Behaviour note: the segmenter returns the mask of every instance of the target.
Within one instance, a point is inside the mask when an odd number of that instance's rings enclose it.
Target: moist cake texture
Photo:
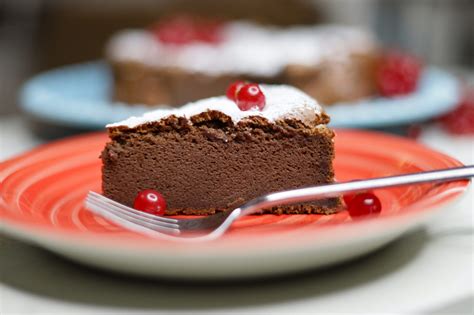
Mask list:
[[[175,45],[161,42],[151,30],[133,29],[125,30],[114,35],[107,44],[106,55],[111,65],[114,78],[114,99],[131,104],[166,105],[176,106],[197,99],[219,95],[229,83],[238,80],[244,80],[274,84],[289,84],[297,87],[324,104],[360,99],[375,94],[375,71],[378,60],[378,51],[374,40],[369,32],[358,28],[338,25],[327,25],[290,27],[285,29],[259,26],[251,23],[236,22],[224,24],[221,28],[223,41],[215,44],[197,42],[184,45]]]
[[[329,119],[317,102],[293,87],[262,85],[261,89],[266,97],[266,107],[262,110],[240,111],[234,102],[224,97],[216,97],[199,101],[174,110],[158,110],[107,126],[111,141],[106,145],[101,157],[103,161],[103,193],[108,197],[127,205],[132,206],[137,193],[145,189],[155,189],[165,197],[168,205],[167,214],[210,214],[235,208],[252,199],[266,193],[332,182],[334,177],[332,163],[334,156],[333,133],[327,126]],[[271,213],[334,213],[339,205],[339,199],[333,198],[309,203],[276,207],[263,211]]]

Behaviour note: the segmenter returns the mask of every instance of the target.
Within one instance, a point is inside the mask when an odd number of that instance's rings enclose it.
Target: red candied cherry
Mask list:
[[[343,194],[343,199],[346,206],[347,208],[350,202],[351,202],[355,195],[353,194],[345,194],[344,196]]]
[[[140,191],[134,201],[134,208],[141,211],[156,215],[164,215],[167,207],[166,202],[164,198],[161,194],[154,190],[150,189],[146,189],[141,191]]]
[[[357,195],[361,193],[372,193],[373,195],[373,192],[369,190],[365,191],[356,193],[352,193],[344,194],[343,197],[344,203],[346,204],[347,208],[348,206],[354,198]]]
[[[474,87],[465,93],[458,106],[454,110],[440,118],[440,122],[445,129],[451,133],[456,134],[474,134]]]
[[[390,52],[383,56],[377,71],[377,83],[379,91],[381,95],[390,97],[391,96],[404,95],[413,92],[417,87],[422,68],[420,61],[416,57],[409,55],[396,52]]]
[[[242,87],[247,83],[243,81],[235,81],[228,86],[226,93],[227,98],[233,101],[236,101],[236,95],[241,88]]]
[[[223,40],[221,31],[223,23],[221,21],[211,20],[205,20],[196,23],[195,28],[195,40],[211,44],[215,44],[219,43]]]
[[[186,44],[195,40],[195,31],[192,19],[186,16],[178,16],[173,18],[160,22],[152,26],[152,30],[158,40],[166,44]]]
[[[179,15],[160,22],[152,26],[152,31],[160,42],[167,44],[171,44],[182,45],[197,41],[209,43],[217,43],[221,41],[221,23],[215,21],[199,20],[187,15]]]
[[[344,196],[343,194],[343,199],[346,206],[347,208],[348,206],[354,198],[356,194],[345,194]]]
[[[357,194],[351,199],[347,205],[348,212],[352,218],[357,218],[371,215],[375,215],[380,213],[382,208],[381,203],[377,196],[370,192],[365,192]]]
[[[235,98],[236,103],[240,110],[245,111],[252,109],[256,109],[263,110],[266,101],[265,96],[260,88],[258,84],[250,83],[241,87],[238,91]]]

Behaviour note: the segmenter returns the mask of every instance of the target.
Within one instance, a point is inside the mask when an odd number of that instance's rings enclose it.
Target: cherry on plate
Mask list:
[[[166,201],[164,197],[158,192],[154,190],[150,189],[146,189],[141,191],[140,191],[134,201],[134,208],[137,210],[156,215],[164,215],[167,207]]]
[[[347,193],[342,196],[346,206],[347,208],[356,195],[363,193],[368,193],[373,194],[373,191],[371,190],[365,190],[360,192],[354,193]],[[352,181],[356,181],[358,180],[354,180]]]
[[[351,199],[347,205],[347,209],[352,219],[353,218],[357,218],[380,214],[382,207],[381,203],[378,197],[374,194],[370,192],[365,192],[357,194]]]

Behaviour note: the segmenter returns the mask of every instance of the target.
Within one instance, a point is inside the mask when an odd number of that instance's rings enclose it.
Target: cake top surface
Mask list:
[[[265,118],[271,122],[287,119],[295,119],[309,125],[315,121],[321,114],[323,110],[316,100],[312,98],[298,89],[285,85],[259,85],[266,99],[266,104],[262,111],[256,109],[245,111],[240,110],[236,103],[225,96],[221,96],[204,99],[195,102],[189,103],[179,108],[167,109],[157,109],[146,113],[139,117],[131,117],[123,121],[107,125],[106,128],[121,127],[135,128],[140,125],[159,121],[173,115],[179,117],[191,118],[193,116],[208,111],[218,111],[228,116],[232,119],[233,123],[237,123],[246,118],[253,116],[257,116]]]
[[[215,45],[197,42],[179,46],[161,43],[151,31],[140,29],[131,29],[122,31],[113,36],[107,46],[106,52],[109,59],[119,61],[132,61],[139,62],[152,67],[174,67],[183,68],[191,71],[215,75],[223,73],[250,74],[265,76],[276,75],[288,65],[294,64],[305,65],[317,65],[328,59],[345,61],[351,53],[366,52],[372,50],[375,46],[374,40],[370,32],[355,27],[336,25],[305,26],[285,28],[264,27],[249,23],[239,22],[225,24],[222,28],[223,41]]]

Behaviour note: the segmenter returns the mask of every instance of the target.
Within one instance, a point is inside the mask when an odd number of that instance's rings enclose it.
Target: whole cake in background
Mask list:
[[[139,104],[176,106],[197,99],[218,95],[233,81],[240,80],[273,84],[288,84],[297,87],[324,104],[329,105],[337,102],[358,100],[376,94],[376,68],[380,53],[370,33],[354,27],[337,25],[297,26],[282,28],[263,26],[247,22],[219,22],[187,16],[178,16],[160,22],[147,29],[128,29],[115,34],[108,43],[106,49],[106,56],[112,67],[114,79],[114,100],[132,104]]]
[[[200,215],[235,209],[244,203],[267,193],[333,182],[334,133],[327,125],[330,119],[316,101],[296,88],[282,85],[265,85],[237,82],[229,86],[226,96],[208,98],[173,109],[160,109],[107,126],[110,139],[102,153],[103,166],[102,171],[104,195],[128,206],[133,206],[143,193],[147,194],[151,190],[159,192],[155,200],[164,198],[168,208],[159,214],[171,215],[182,214]],[[264,209],[266,213],[283,214],[335,213],[340,205],[339,197],[312,202]]]

